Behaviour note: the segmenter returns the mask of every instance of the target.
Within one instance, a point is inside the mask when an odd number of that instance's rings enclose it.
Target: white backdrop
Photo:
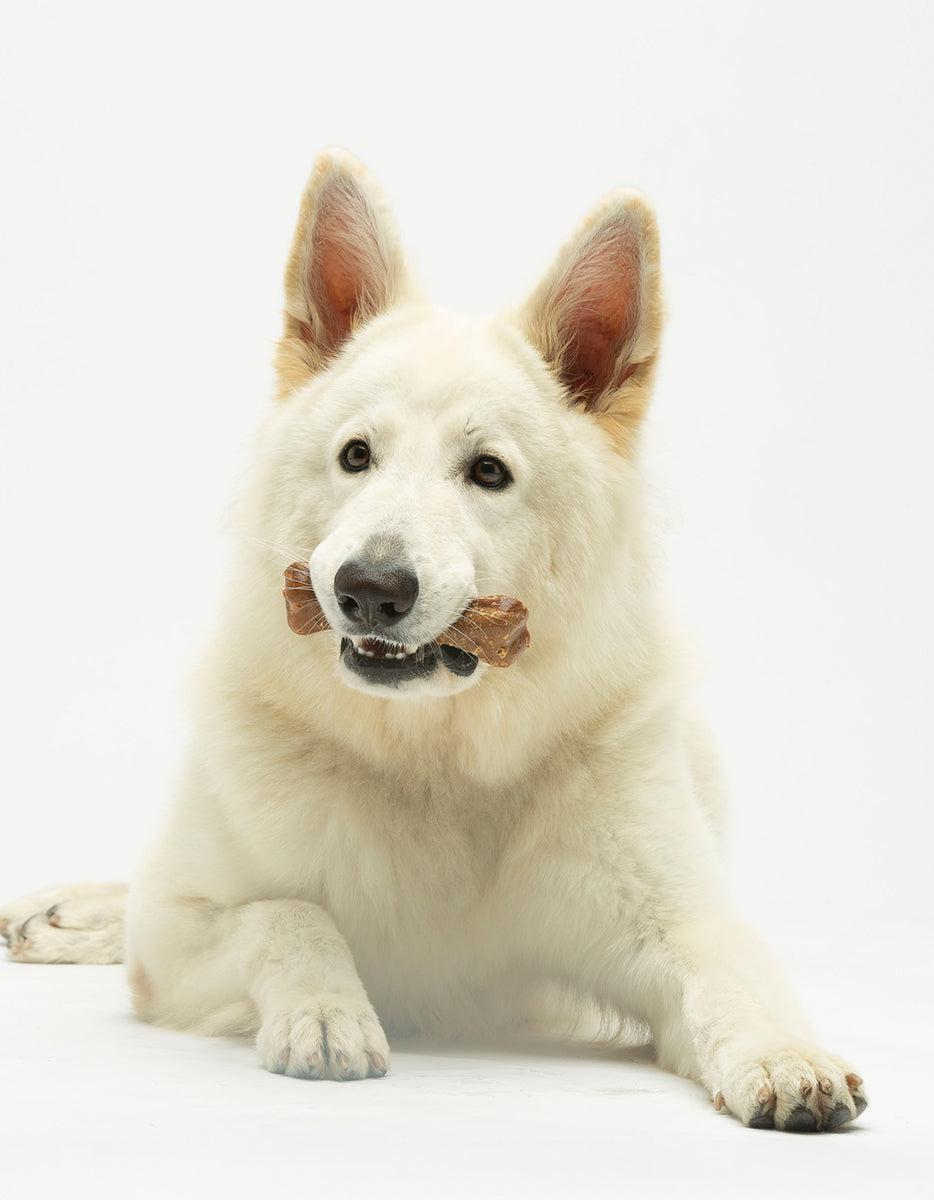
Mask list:
[[[640,186],[658,206],[671,317],[646,450],[664,517],[672,593],[700,650],[703,698],[721,743],[735,797],[730,869],[743,910],[756,919],[852,924],[927,912],[931,825],[930,282],[933,274],[930,57],[934,9],[919,3],[576,3],[553,13],[540,4],[260,5],[3,4],[0,311],[3,685],[0,899],[52,881],[127,877],[166,801],[184,735],[182,683],[209,630],[227,555],[223,521],[270,390],[269,358],[278,328],[280,275],[303,181],[314,154],[328,143],[351,147],[383,181],[425,283],[441,305],[488,312],[525,290],[585,210],[613,185]]]

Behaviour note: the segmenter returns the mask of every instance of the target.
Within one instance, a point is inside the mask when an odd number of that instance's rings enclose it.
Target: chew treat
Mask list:
[[[488,665],[509,666],[531,644],[527,626],[528,610],[524,604],[511,597],[497,595],[474,599],[460,618],[435,640],[441,643],[471,653]]]
[[[326,630],[330,627],[314,592],[307,567],[299,563],[293,563],[284,571],[285,587],[282,592],[286,602],[287,615],[289,627],[297,634],[310,634]]]
[[[531,644],[527,626],[528,612],[526,606],[516,599],[505,596],[489,596],[474,599],[459,619],[437,638],[436,642],[462,650],[475,656],[487,665],[508,667]],[[289,626],[297,634],[312,634],[330,628],[312,587],[307,567],[299,563],[294,563],[285,570],[285,586],[283,590]]]

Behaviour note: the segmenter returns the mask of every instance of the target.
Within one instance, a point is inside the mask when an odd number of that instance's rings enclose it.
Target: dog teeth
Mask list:
[[[373,647],[373,640],[368,638],[359,639],[352,639],[353,651],[356,655],[369,658],[390,659],[396,661],[402,661],[411,653],[406,646],[402,646],[396,643],[377,644],[376,648]]]

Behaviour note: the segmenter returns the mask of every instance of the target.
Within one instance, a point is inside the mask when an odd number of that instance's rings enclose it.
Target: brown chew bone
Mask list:
[[[435,640],[440,643],[466,651],[488,665],[509,666],[531,644],[527,626],[528,610],[519,600],[504,596],[489,596],[474,599],[460,618]],[[303,564],[294,563],[285,570],[285,586],[283,590],[290,629],[299,634],[313,634],[330,628],[312,587],[308,570]]]

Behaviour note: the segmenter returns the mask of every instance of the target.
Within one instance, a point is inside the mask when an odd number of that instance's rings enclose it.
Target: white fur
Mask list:
[[[268,1068],[296,1075],[348,1078],[384,1073],[390,1055],[383,1031],[463,1034],[520,1022],[541,990],[551,986],[651,1026],[662,1064],[697,1080],[746,1122],[825,1128],[850,1120],[866,1104],[850,1068],[818,1050],[767,951],[732,913],[722,885],[717,839],[722,804],[714,755],[686,696],[682,651],[655,593],[638,453],[638,429],[657,355],[661,310],[654,217],[642,197],[616,192],[592,213],[522,308],[491,321],[468,320],[432,309],[418,296],[382,195],[357,161],[335,152],[318,162],[306,192],[286,279],[287,315],[278,361],[281,399],[261,432],[253,476],[238,505],[239,555],[217,635],[195,679],[192,743],[167,828],[129,892],[129,972],[139,1014],[157,1023],[209,1033],[251,1033]],[[466,680],[443,669],[399,688],[369,685],[339,662],[340,631],[349,632],[332,587],[342,562],[373,552],[405,559],[419,576],[419,599],[391,636],[410,645],[431,642],[478,594],[513,594],[529,607],[532,648],[508,669],[481,666]],[[287,626],[280,590],[285,565],[304,559],[333,631],[299,638]],[[469,464],[484,454],[506,462],[514,480],[503,490],[483,490],[469,479]],[[5,911],[13,952],[24,962],[51,954],[19,930],[29,899]],[[338,463],[343,445],[361,437],[371,445],[371,467],[349,474]],[[619,289],[634,302],[620,317]]]

